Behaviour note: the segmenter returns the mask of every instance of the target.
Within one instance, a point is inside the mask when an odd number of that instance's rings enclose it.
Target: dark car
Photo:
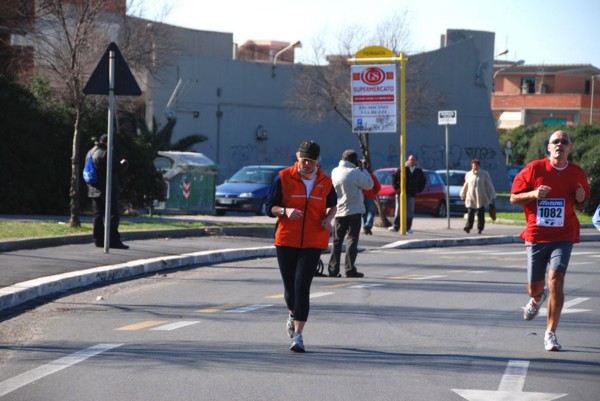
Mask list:
[[[423,170],[426,178],[426,185],[424,190],[416,196],[415,203],[415,213],[430,214],[437,217],[444,217],[447,215],[446,204],[446,196],[445,185],[441,177],[435,171],[427,170]],[[397,168],[383,168],[375,171],[374,173],[381,185],[381,189],[379,193],[380,202],[385,211],[386,215],[393,216],[395,209],[395,191],[392,184],[393,175],[397,172]]]
[[[247,212],[251,212],[260,215],[264,214],[264,208],[265,202],[273,181],[279,172],[288,166],[266,165],[244,166],[222,184],[217,186],[215,195],[216,201],[216,214],[222,216],[228,211]]]
[[[448,181],[449,189],[449,199],[450,209],[451,213],[455,212],[464,213],[467,211],[464,200],[460,200],[460,193],[464,184],[465,176],[467,172],[466,170],[448,170],[449,176],[449,183]],[[442,179],[445,184],[446,182],[446,170],[436,170]]]

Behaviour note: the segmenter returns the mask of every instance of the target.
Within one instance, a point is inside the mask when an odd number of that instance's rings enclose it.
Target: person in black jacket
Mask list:
[[[104,134],[91,150],[86,155],[86,162],[91,157],[98,175],[98,180],[97,184],[87,184],[87,189],[88,197],[91,198],[93,210],[93,236],[96,247],[104,247],[104,228],[106,185],[107,157],[107,148],[108,136]],[[128,161],[125,159],[120,160],[113,156],[112,177],[111,207],[110,226],[110,248],[127,249],[130,247],[122,243],[118,230],[119,222],[119,211],[118,202],[119,184],[118,175],[128,168]]]
[[[416,195],[424,190],[426,183],[426,178],[421,168],[417,167],[417,159],[415,155],[409,154],[405,167],[406,193],[407,227],[407,232],[412,233],[411,227],[415,208],[415,199]],[[398,169],[394,175],[393,180],[393,186],[396,191],[396,205],[395,216],[393,226],[388,229],[391,231],[399,232],[400,224],[400,207],[399,203],[400,181],[400,170]]]

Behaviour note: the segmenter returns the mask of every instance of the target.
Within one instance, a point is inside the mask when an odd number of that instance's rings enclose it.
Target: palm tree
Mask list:
[[[206,136],[198,134],[190,135],[182,138],[175,143],[171,143],[173,134],[173,130],[176,123],[176,118],[169,119],[165,125],[163,126],[158,125],[155,118],[153,116],[152,123],[152,127],[148,127],[146,121],[142,119],[138,120],[138,128],[142,141],[148,144],[155,157],[158,151],[190,151],[193,146],[207,140]]]

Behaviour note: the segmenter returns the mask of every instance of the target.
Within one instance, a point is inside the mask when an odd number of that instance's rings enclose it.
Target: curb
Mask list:
[[[165,238],[177,238],[211,236],[234,236],[262,238],[274,238],[274,227],[256,226],[228,226],[226,227],[215,227],[184,229],[150,230],[136,231],[126,231],[121,233],[121,237],[125,241],[150,239]],[[0,241],[0,252],[7,252],[19,250],[32,249],[77,244],[89,244],[93,243],[93,238],[92,234],[77,234],[73,235],[52,237],[22,239],[9,241]]]
[[[87,286],[98,284],[104,284],[114,281],[151,273],[195,265],[206,265],[259,257],[275,257],[275,246],[270,246],[246,248],[212,251],[204,251],[173,256],[138,260],[115,265],[102,266],[85,270],[55,275],[22,282],[9,287],[0,288],[0,311],[18,306],[33,299]]]

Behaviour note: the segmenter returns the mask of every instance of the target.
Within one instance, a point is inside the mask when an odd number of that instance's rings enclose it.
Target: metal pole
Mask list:
[[[450,219],[450,213],[449,190],[449,143],[448,124],[445,124],[445,142],[446,174],[446,202],[447,224],[447,228],[449,229],[451,228]]]
[[[400,170],[401,186],[400,201],[400,211],[401,215],[400,224],[400,231],[402,235],[407,235],[406,197],[405,169],[404,164],[406,157],[406,136],[405,99],[405,68],[408,58],[406,58],[404,53],[400,53],[401,79],[400,115],[401,119],[400,134],[400,145],[401,149]]]
[[[593,113],[594,95],[594,85],[596,76],[592,76],[592,88],[591,92],[590,111],[590,125],[592,125],[593,121]]]
[[[109,253],[110,237],[110,222],[111,210],[112,188],[112,172],[113,146],[114,126],[113,122],[114,118],[114,91],[115,69],[115,51],[109,51],[109,83],[108,106],[108,127],[107,134],[108,138],[107,149],[106,184],[105,212],[104,221],[105,228],[104,237],[104,253]]]

